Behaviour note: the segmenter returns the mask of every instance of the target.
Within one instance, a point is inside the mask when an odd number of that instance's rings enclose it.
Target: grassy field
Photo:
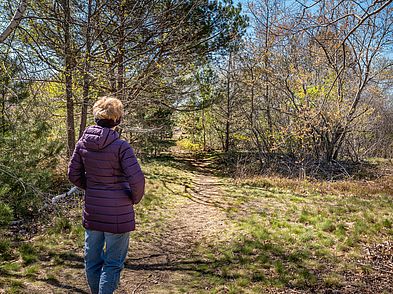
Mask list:
[[[324,289],[340,289],[350,284],[353,290],[366,286],[363,280],[356,281],[356,276],[366,274],[370,271],[379,269],[372,266],[364,257],[368,247],[392,241],[393,231],[393,210],[392,195],[383,194],[361,197],[356,195],[334,194],[322,194],[314,192],[300,194],[296,192],[273,186],[267,188],[258,186],[259,182],[255,181],[251,187],[249,182],[223,186],[228,200],[233,205],[228,210],[231,219],[236,223],[238,230],[233,242],[227,246],[216,248],[206,247],[201,256],[209,256],[209,261],[201,266],[200,277],[208,288],[213,287],[213,293],[228,289],[228,293],[240,293],[246,289],[254,293],[262,293],[270,287],[316,291]],[[392,243],[389,244],[390,255],[384,256],[387,261],[392,258]]]
[[[133,234],[131,247],[162,242],[164,237],[163,233],[172,220],[168,215],[168,211],[180,211],[194,196],[188,191],[198,185],[196,179],[201,173],[217,185],[214,191],[217,196],[199,204],[212,206],[217,211],[223,212],[231,225],[226,232],[230,237],[222,241],[218,236],[224,232],[218,232],[216,239],[190,245],[192,252],[187,259],[178,257],[175,270],[185,272],[179,283],[163,279],[156,285],[151,285],[146,293],[277,293],[329,293],[334,290],[340,293],[393,293],[393,283],[393,222],[392,177],[388,175],[382,178],[366,181],[343,181],[331,183],[325,182],[292,180],[275,177],[258,177],[239,180],[214,176],[209,168],[209,163],[197,164],[191,160],[164,158],[166,159],[146,161],[143,166],[148,180],[146,197],[137,209],[139,229]],[[87,291],[84,281],[72,281],[83,273],[83,241],[84,231],[80,224],[80,207],[64,213],[55,215],[51,226],[30,240],[8,238],[0,240],[0,288],[6,293],[45,293],[50,290],[54,293],[71,293]],[[214,220],[214,215],[206,215],[200,217]],[[174,267],[168,266],[164,270],[174,272]],[[149,268],[143,267],[143,274],[149,274]],[[200,189],[204,188],[203,183],[199,183]]]

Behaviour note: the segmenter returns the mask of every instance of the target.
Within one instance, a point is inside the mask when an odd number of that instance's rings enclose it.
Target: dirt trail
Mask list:
[[[210,175],[197,174],[194,180],[194,188],[187,189],[189,198],[180,195],[176,206],[165,212],[168,218],[163,230],[152,242],[141,244],[131,241],[130,251],[122,277],[122,281],[117,293],[177,293],[176,289],[182,286],[185,280],[192,280],[193,268],[196,263],[193,253],[198,244],[211,244],[215,242],[221,242],[228,238],[231,230],[231,223],[222,208],[225,204],[220,186],[220,179]]]

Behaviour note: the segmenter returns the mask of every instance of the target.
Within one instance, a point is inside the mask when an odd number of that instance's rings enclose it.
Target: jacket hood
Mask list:
[[[86,129],[81,139],[87,149],[94,150],[99,150],[103,149],[112,143],[117,139],[119,138],[119,134],[115,131],[109,128],[102,127],[97,125],[95,126],[91,126]]]

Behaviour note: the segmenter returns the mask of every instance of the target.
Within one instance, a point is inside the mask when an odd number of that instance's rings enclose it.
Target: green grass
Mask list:
[[[0,267],[0,271],[1,270],[5,272],[8,272],[19,271],[21,268],[22,267],[20,263],[16,262],[11,262],[7,263],[5,263]]]
[[[5,239],[0,240],[0,261],[6,261],[12,259],[13,255],[11,246],[11,242],[9,239],[3,238]]]
[[[19,280],[13,279],[12,278],[9,282],[9,287],[7,289],[7,293],[14,294],[19,293],[23,293],[23,282]]]
[[[50,227],[49,232],[49,233],[54,234],[58,234],[67,233],[71,230],[72,226],[71,220],[65,217],[59,216],[55,218],[54,221],[53,225]]]
[[[40,266],[37,264],[32,265],[27,267],[25,267],[24,272],[25,276],[32,278],[36,276],[38,273],[40,269]]]
[[[37,251],[33,245],[28,243],[23,243],[19,248],[19,252],[24,264],[27,265],[31,264],[37,261],[38,260],[38,256]]]

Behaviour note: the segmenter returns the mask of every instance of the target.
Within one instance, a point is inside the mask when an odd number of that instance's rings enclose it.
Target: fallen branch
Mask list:
[[[71,196],[80,192],[80,189],[78,187],[74,186],[68,191],[62,194],[56,196],[52,198],[51,204],[52,203],[54,205],[61,200],[69,196]]]
[[[49,198],[44,199],[44,203],[33,216],[38,216],[49,215],[47,214],[55,209],[55,208],[59,203],[59,202],[67,197],[80,193],[81,191],[78,187],[74,186],[73,186],[66,192],[62,194]],[[15,220],[11,222],[10,221],[10,226],[16,227],[21,226],[25,223],[26,225],[26,220],[22,219],[18,220]],[[47,196],[51,197],[51,194],[47,194]],[[31,228],[31,224],[29,224],[30,229]]]
[[[45,203],[38,211],[38,213],[40,213],[44,211],[49,207],[52,206],[56,206],[60,201],[69,196],[71,196],[80,192],[81,191],[78,187],[74,186],[70,189],[70,190],[62,194],[52,197],[50,202]]]

